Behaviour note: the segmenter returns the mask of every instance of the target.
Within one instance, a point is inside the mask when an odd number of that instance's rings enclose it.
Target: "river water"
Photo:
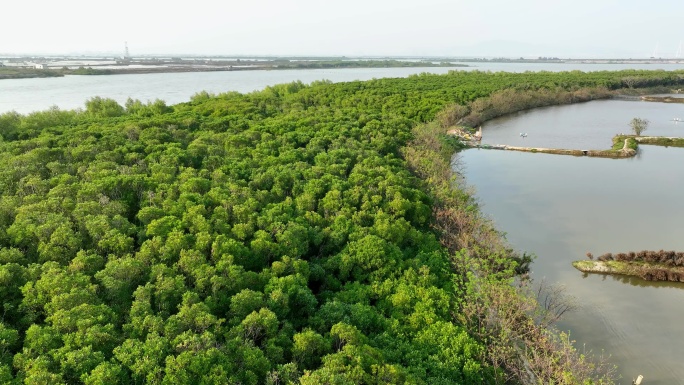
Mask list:
[[[514,248],[538,255],[532,267],[534,279],[565,286],[566,292],[579,300],[581,308],[566,317],[559,327],[570,332],[578,347],[598,353],[605,352],[618,367],[624,384],[641,373],[647,385],[684,384],[684,283],[653,283],[634,278],[582,274],[571,266],[572,261],[585,258],[587,251],[595,254],[661,249],[684,251],[684,205],[681,200],[684,189],[684,149],[641,145],[637,157],[630,159],[609,159],[475,149],[467,150],[457,155],[457,163],[468,184],[475,189],[484,211],[506,235]],[[542,108],[494,120],[483,126],[483,141],[487,143],[568,148],[609,148],[613,134],[629,131],[628,122],[634,117],[648,118],[651,122],[647,134],[684,136],[684,124],[671,121],[673,117],[684,117],[684,105],[630,101],[596,101],[576,105]],[[520,138],[520,131],[529,133],[527,138]]]
[[[38,110],[44,110],[54,105],[62,109],[82,108],[86,100],[95,96],[110,98],[123,105],[129,97],[143,101],[162,99],[169,105],[189,101],[190,97],[200,91],[215,93],[234,91],[245,93],[263,89],[268,86],[296,81],[307,83],[325,79],[337,82],[393,77],[403,77],[424,72],[443,74],[456,68],[442,67],[429,67],[427,68],[383,68],[304,70],[262,70],[137,74],[109,75],[94,76],[80,75],[50,78],[12,79],[0,80],[0,113],[13,110],[20,113],[27,113]]]
[[[13,79],[0,80],[0,113],[14,110],[20,113],[27,113],[56,106],[62,109],[82,108],[87,99],[97,96],[113,99],[123,105],[128,97],[144,101],[160,99],[170,105],[188,101],[193,94],[204,90],[211,93],[235,91],[244,93],[262,89],[267,86],[300,80],[305,83],[326,79],[337,82],[393,77],[403,77],[424,72],[442,74],[452,70],[506,71],[511,72],[540,71],[565,71],[578,70],[586,72],[594,71],[636,69],[647,69],[684,70],[684,64],[611,64],[519,63],[462,63],[470,67],[382,68],[327,69],[286,70],[269,70],[139,74],[90,76],[84,75],[77,75],[53,78]]]

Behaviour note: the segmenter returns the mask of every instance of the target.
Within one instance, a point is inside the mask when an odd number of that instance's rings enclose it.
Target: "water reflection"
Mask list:
[[[599,276],[604,281],[608,278],[620,283],[638,287],[671,288],[684,289],[684,283],[681,282],[649,281],[633,276],[598,273],[593,273],[579,272],[584,280],[592,276]]]
[[[466,150],[458,156],[467,183],[474,188],[483,208],[515,248],[538,255],[532,267],[534,278],[563,284],[582,304],[581,310],[568,316],[558,327],[569,331],[578,344],[596,352],[606,351],[627,380],[643,374],[648,385],[682,383],[684,371],[681,361],[684,355],[684,283],[650,282],[633,277],[584,274],[571,267],[572,260],[584,259],[587,251],[597,255],[633,250],[684,250],[684,206],[681,193],[684,189],[684,149],[641,145],[639,157],[619,160],[488,150]],[[567,149],[566,140],[576,140],[576,145],[606,148],[610,145],[610,138],[634,116],[645,117],[652,121],[648,134],[663,135],[668,132],[684,136],[684,125],[667,125],[675,112],[684,117],[684,105],[622,101],[600,101],[576,105],[538,109],[495,121],[483,127],[484,140],[506,142],[502,139],[519,140],[520,127],[526,127],[530,139],[538,139],[541,147],[556,143]]]
[[[611,138],[618,133],[630,133],[629,123],[634,116],[647,119],[651,122],[643,135],[672,136],[684,136],[684,123],[676,122],[673,118],[684,118],[684,104],[671,104],[640,101],[616,100],[604,100],[566,106],[555,106],[520,112],[488,122],[483,130],[483,144],[503,144],[521,146],[576,149],[606,149],[612,146]],[[521,137],[519,133],[527,133],[527,137]]]
[[[616,281],[624,284],[628,284],[632,286],[641,287],[666,288],[684,289],[684,283],[678,282],[651,281],[648,281],[637,277],[621,275],[610,275],[611,278]]]

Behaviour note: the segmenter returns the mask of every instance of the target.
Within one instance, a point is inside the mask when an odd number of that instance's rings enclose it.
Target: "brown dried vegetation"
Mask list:
[[[544,89],[522,91],[513,89],[507,89],[494,93],[490,97],[478,99],[471,103],[469,107],[470,112],[459,121],[458,124],[474,127],[479,125],[488,120],[501,116],[516,112],[539,107],[547,106],[568,104],[608,98],[613,96],[613,92],[605,88],[584,88],[572,91],[568,91],[559,89],[554,90]]]
[[[462,116],[465,110],[462,106],[451,106],[438,116],[438,121],[413,128],[414,138],[401,152],[412,172],[426,182],[425,190],[429,192],[433,200],[433,226],[439,235],[440,241],[451,253],[456,289],[467,294],[459,300],[459,313],[452,315],[473,336],[486,346],[483,359],[495,370],[487,383],[502,384],[537,383],[591,383],[612,384],[616,372],[603,356],[595,361],[577,352],[568,336],[553,329],[553,323],[575,306],[574,302],[565,296],[560,289],[542,285],[539,290],[531,290],[525,274],[531,259],[525,253],[521,256],[508,247],[502,234],[496,230],[490,220],[482,215],[474,198],[463,185],[454,171],[452,156],[455,149],[439,137],[446,127],[463,123]],[[518,279],[520,286],[512,285],[511,271],[521,274]],[[503,93],[512,97],[519,93]]]
[[[658,251],[641,250],[637,252],[631,251],[627,253],[619,253],[614,255],[610,253],[606,253],[598,257],[598,261],[606,262],[616,260],[614,261],[630,263],[632,272],[636,275],[646,280],[653,281],[661,281],[684,282],[684,252],[668,251],[662,249]]]

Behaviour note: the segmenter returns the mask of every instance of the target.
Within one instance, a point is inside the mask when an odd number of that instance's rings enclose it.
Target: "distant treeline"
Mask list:
[[[618,253],[614,254],[610,253],[606,253],[599,256],[597,260],[602,262],[613,261],[629,263],[629,269],[633,275],[636,275],[646,280],[659,281],[663,281],[684,282],[684,271],[678,268],[684,268],[684,252],[668,251],[663,250],[655,251],[642,250],[638,252]]]
[[[615,253],[617,254],[607,253],[603,254],[596,258],[599,261],[611,261],[613,260],[621,262],[642,262],[654,264],[655,263],[673,267],[684,267],[684,252],[668,251],[663,250],[655,251],[641,250],[643,251],[636,252],[632,251],[627,253]]]
[[[116,71],[108,69],[101,69],[89,67],[80,67],[76,69],[64,69],[60,70],[63,74],[74,75],[107,75],[116,73]]]
[[[405,67],[467,67],[467,65],[459,64],[454,64],[447,62],[434,63],[430,61],[411,61],[389,60],[336,60],[332,61],[274,61],[273,66],[278,69],[293,68],[300,69],[345,68],[382,68]]]
[[[124,66],[114,69],[91,67],[82,67],[75,69],[66,68],[36,69],[30,68],[0,67],[0,79],[46,77],[57,77],[67,75],[100,75],[146,73],[189,72],[248,70],[260,70],[269,69],[274,70],[297,69],[353,68],[384,68],[407,67],[467,67],[467,65],[459,64],[453,64],[446,62],[436,63],[425,61],[377,60],[336,60],[322,61],[269,60],[265,61],[236,61],[229,64],[219,62],[195,64],[189,61],[183,65],[175,66],[155,66],[151,64],[163,64],[163,62],[155,63],[147,62],[148,66],[128,68]]]
[[[0,66],[0,80],[3,79],[31,78],[36,77],[59,77],[64,75],[60,71],[56,70],[46,70],[27,68],[6,67]]]

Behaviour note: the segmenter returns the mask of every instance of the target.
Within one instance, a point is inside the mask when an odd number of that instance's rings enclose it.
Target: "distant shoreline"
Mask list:
[[[649,281],[684,282],[684,268],[660,263],[652,263],[629,261],[599,261],[582,260],[572,262],[572,266],[584,273],[611,274],[633,276]]]
[[[60,77],[68,75],[100,75],[199,72],[302,69],[394,68],[439,67],[475,67],[479,64],[494,63],[529,64],[585,64],[594,65],[629,64],[648,65],[671,64],[684,64],[684,59],[674,58],[624,59],[563,59],[555,57],[523,58],[468,58],[438,57],[406,58],[402,57],[372,58],[322,57],[261,57],[243,58],[209,57],[173,58],[165,57],[146,57],[125,59],[100,57],[0,57],[0,80],[5,79]],[[46,69],[35,68],[39,63],[46,65]]]
[[[54,68],[42,69],[11,67],[0,67],[0,80],[5,79],[61,77],[68,75],[91,75],[95,76],[127,74],[171,73],[190,72],[246,71],[261,70],[285,70],[308,69],[343,69],[366,68],[415,68],[452,67],[456,68],[469,67],[468,65],[443,62],[438,63],[421,61],[414,62],[393,60],[329,61],[317,61],[293,62],[287,61],[259,62],[254,62],[227,64],[220,63],[215,65],[197,64],[181,65],[170,63],[163,63],[143,64],[135,62],[129,63],[140,67],[108,68],[104,65],[83,66],[75,69],[66,68],[58,69]]]
[[[516,59],[504,58],[483,59],[473,58],[459,59],[458,62],[471,63],[528,63],[551,64],[655,64],[684,64],[684,59],[674,58],[675,59],[667,58],[633,59],[612,59],[608,58],[600,59],[571,59],[549,58],[540,57],[536,59],[530,59],[520,58]]]

